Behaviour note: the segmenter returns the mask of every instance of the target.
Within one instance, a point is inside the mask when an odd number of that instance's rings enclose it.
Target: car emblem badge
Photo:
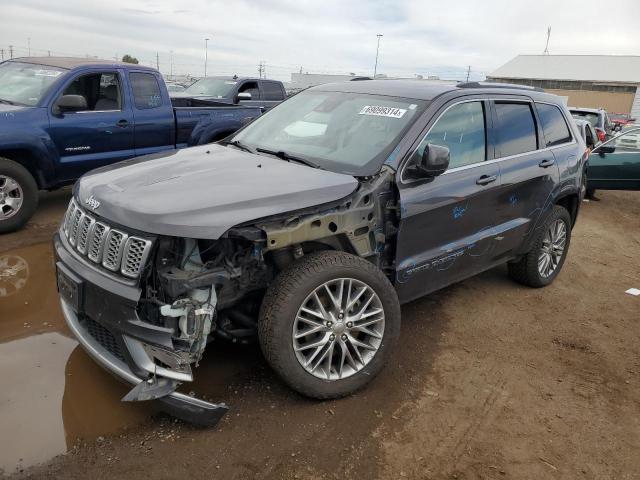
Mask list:
[[[90,197],[85,200],[85,204],[92,209],[95,210],[100,206],[100,202],[97,199],[96,200],[92,194]]]

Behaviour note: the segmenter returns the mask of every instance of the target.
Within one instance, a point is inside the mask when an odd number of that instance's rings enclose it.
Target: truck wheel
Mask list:
[[[569,213],[564,207],[556,205],[543,227],[539,232],[531,250],[519,261],[508,264],[509,275],[517,282],[536,288],[543,287],[550,284],[559,273],[564,263],[569,248],[571,236],[571,218]]]
[[[360,257],[338,251],[324,251],[307,255],[281,272],[268,289],[261,306],[258,330],[261,348],[269,364],[288,385],[301,394],[318,399],[337,398],[354,392],[366,385],[382,368],[400,331],[400,306],[395,290],[384,274],[373,264]]]
[[[33,214],[36,208],[38,201],[38,187],[33,177],[23,166],[12,160],[0,157],[0,233],[7,233],[21,228],[29,219]]]

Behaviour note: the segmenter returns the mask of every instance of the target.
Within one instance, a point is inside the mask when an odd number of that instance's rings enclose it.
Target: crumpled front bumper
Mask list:
[[[86,311],[79,315],[64,298],[60,298],[62,309],[67,325],[82,346],[92,358],[104,368],[118,378],[134,386],[155,375],[150,374],[150,370],[161,374],[141,349],[142,343],[161,345],[170,341],[161,330],[146,328],[144,322],[140,322],[135,311],[137,288],[123,283],[102,274],[94,267],[87,265],[64,245],[66,239],[56,234],[54,238],[54,250],[58,268],[70,272],[82,282],[83,303],[86,307]],[[229,409],[224,403],[216,404],[174,391],[156,400],[161,403],[163,411],[191,423],[206,426],[214,426]],[[189,380],[190,375],[173,372],[172,381]]]

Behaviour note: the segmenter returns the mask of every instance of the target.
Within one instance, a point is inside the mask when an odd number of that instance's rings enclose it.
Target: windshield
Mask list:
[[[599,122],[599,114],[597,113],[582,111],[573,111],[572,109],[571,113],[574,118],[587,120],[592,126],[596,127],[600,127]]]
[[[213,97],[222,99],[223,98],[227,98],[229,94],[233,91],[237,82],[233,80],[228,80],[217,78],[203,78],[185,89],[183,93],[191,95],[200,95]]]
[[[358,93],[328,92],[311,90],[299,94],[284,102],[256,120],[233,137],[232,141],[237,141],[251,149],[262,149],[281,152],[308,160],[324,169],[360,176],[375,174],[409,127],[427,105],[424,101]]]
[[[0,64],[0,100],[13,104],[27,106],[35,106],[50,87],[65,70],[55,67],[17,62],[5,62]]]

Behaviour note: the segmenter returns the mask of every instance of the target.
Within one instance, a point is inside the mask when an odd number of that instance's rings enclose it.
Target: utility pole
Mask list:
[[[208,41],[210,40],[209,38],[205,38],[205,58],[204,73],[204,77],[207,77],[207,72],[208,54]]]
[[[13,45],[9,45],[10,59],[13,59]]]
[[[469,82],[471,66],[469,64],[467,71],[466,78],[466,82]]]
[[[378,59],[380,42],[381,37],[383,37],[383,35],[381,34],[377,34],[377,44],[376,57],[374,69],[374,74],[373,78],[375,79],[377,72]]]
[[[264,60],[261,60],[258,67],[259,78],[266,78],[266,64]]]
[[[51,55],[51,51],[49,50],[47,51],[49,58]]]
[[[156,56],[156,68],[159,72],[160,69],[159,64],[159,54],[157,51]]]
[[[28,55],[30,58],[31,54],[31,39],[32,38],[28,37]]]
[[[173,77],[173,50],[171,50],[170,53],[170,75],[172,79]]]
[[[548,50],[550,38],[551,32],[551,28],[549,25],[547,32],[547,36],[545,49],[543,53],[543,55],[549,55],[549,48]]]

